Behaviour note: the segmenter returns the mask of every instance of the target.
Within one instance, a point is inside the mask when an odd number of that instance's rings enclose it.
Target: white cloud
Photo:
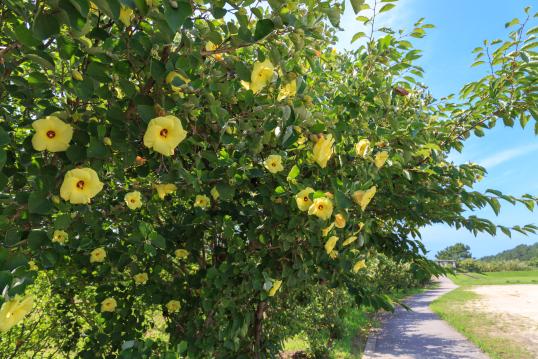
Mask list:
[[[531,153],[538,150],[538,143],[517,147],[510,149],[498,152],[490,156],[478,161],[479,164],[487,169],[489,169],[497,166],[513,159],[517,157]]]

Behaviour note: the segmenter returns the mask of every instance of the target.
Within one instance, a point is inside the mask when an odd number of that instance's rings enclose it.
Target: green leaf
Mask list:
[[[273,31],[274,27],[274,23],[269,19],[262,19],[257,22],[254,34],[254,40],[257,41],[265,37],[271,33]]]
[[[3,168],[6,162],[7,158],[7,154],[5,150],[1,149],[0,150],[0,171]]]
[[[46,232],[41,230],[32,230],[29,234],[27,238],[28,247],[33,250],[37,250],[41,247],[42,243],[46,242],[48,238]]]
[[[14,26],[15,37],[19,42],[28,47],[35,47],[40,46],[41,42],[33,36],[33,32],[26,28],[23,22]]]
[[[4,128],[0,127],[0,146],[2,146],[6,145],[10,143],[10,137],[8,133]]]
[[[293,181],[296,177],[297,178],[300,173],[300,170],[298,166],[296,165],[294,165],[289,172],[287,176],[287,180],[289,181]]]
[[[149,237],[150,237],[151,243],[156,247],[160,249],[166,249],[166,239],[162,236],[159,234],[155,232],[152,232]]]
[[[367,35],[363,32],[358,32],[355,34],[354,35],[351,40],[351,43],[353,43],[357,40],[362,37],[364,37]]]
[[[9,285],[12,281],[13,277],[10,271],[4,270],[2,271],[0,271],[0,293],[3,292],[4,288]]]
[[[28,198],[28,209],[30,213],[39,214],[44,215],[49,214],[53,207],[51,201],[46,198],[45,194],[38,192],[31,192]]]
[[[382,13],[390,10],[396,6],[395,4],[386,4],[380,9],[379,13]]]
[[[219,193],[219,198],[224,201],[232,201],[235,194],[235,190],[233,187],[226,184],[217,184],[216,186],[217,190]]]
[[[350,0],[354,13],[357,14],[361,11],[361,6],[364,4],[365,0]]]
[[[166,21],[173,32],[176,33],[185,22],[188,17],[192,15],[192,10],[191,6],[188,2],[182,1],[178,1],[175,8],[171,6],[169,1],[163,1],[164,5],[164,13]]]
[[[34,33],[40,40],[46,39],[54,35],[59,33],[60,29],[60,24],[57,19],[57,17],[50,14],[45,13],[41,13],[35,20],[33,25]]]
[[[343,209],[347,208],[351,208],[353,205],[353,203],[343,192],[339,191],[335,191],[335,203],[338,208],[343,208]]]

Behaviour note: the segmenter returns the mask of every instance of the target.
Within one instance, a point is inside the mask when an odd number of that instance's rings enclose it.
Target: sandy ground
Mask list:
[[[496,327],[499,336],[503,336],[519,343],[527,350],[538,357],[538,285],[530,284],[522,284],[520,285],[489,285],[472,287],[473,291],[480,295],[480,299],[475,300],[467,304],[473,309],[486,312],[488,316],[493,317],[497,320]]]

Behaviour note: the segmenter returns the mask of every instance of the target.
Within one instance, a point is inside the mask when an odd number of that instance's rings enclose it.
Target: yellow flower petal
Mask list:
[[[315,199],[309,209],[309,215],[315,215],[321,219],[326,220],[330,218],[332,214],[333,210],[333,205],[330,199],[325,197],[321,197]]]
[[[174,154],[175,149],[186,137],[187,133],[183,128],[181,122],[177,117],[171,115],[153,118],[149,123],[143,139],[144,145],[149,148],[152,148],[153,150],[166,156],[170,156]]]
[[[142,207],[142,197],[140,192],[138,191],[132,191],[134,192],[130,192],[125,195],[124,200],[128,207],[133,210],[137,209],[141,207]]]
[[[48,150],[50,152],[58,152],[67,150],[68,147],[73,135],[73,128],[71,125],[64,122],[55,116],[48,116],[44,118],[37,120],[32,123],[32,127],[36,131],[32,138],[32,145],[35,150],[40,151]]]
[[[376,193],[376,186],[372,186],[371,188],[365,191],[358,191],[354,192],[352,196],[354,201],[358,204],[359,204],[362,210],[364,211]]]
[[[360,261],[356,262],[352,269],[354,273],[356,273],[361,269],[366,267],[365,260],[358,260]]]
[[[377,153],[374,160],[375,166],[379,169],[383,167],[389,155],[387,151],[384,151]]]
[[[105,259],[107,254],[104,248],[100,247],[93,250],[90,254],[90,263],[99,262],[103,262]]]
[[[208,196],[204,195],[197,195],[195,199],[194,207],[198,207],[202,209],[205,209],[209,207],[210,205],[210,200]]]
[[[101,312],[113,312],[116,310],[117,304],[116,300],[114,298],[110,297],[105,299],[101,302]]]
[[[8,330],[23,320],[26,315],[32,311],[33,305],[33,297],[29,295],[24,297],[17,295],[12,299],[3,303],[0,309],[0,332],[4,332]]]
[[[166,195],[174,193],[177,189],[176,185],[174,184],[158,184],[154,185],[154,187],[157,191],[159,198],[163,201],[166,196]]]
[[[271,63],[269,59],[265,59],[265,61],[261,62],[256,62],[253,67],[251,75],[250,89],[255,93],[259,92],[271,81],[273,77],[274,67],[272,63]]]
[[[68,239],[68,233],[62,230],[57,230],[53,232],[52,242],[58,243],[62,245],[66,243]]]
[[[367,139],[362,139],[355,145],[355,149],[357,156],[364,158],[368,155],[370,146],[370,141]]]
[[[279,92],[277,99],[279,101],[289,97],[293,97],[296,95],[297,87],[296,83],[297,81],[295,79],[288,82],[282,86]]]
[[[346,223],[346,221],[345,217],[341,214],[340,213],[335,216],[335,226],[340,229],[345,227]]]
[[[103,188],[103,184],[99,179],[97,174],[92,168],[78,168],[68,171],[66,174],[60,189],[60,194],[61,198],[73,204],[85,204],[90,203],[91,199],[97,195]]]
[[[330,254],[333,250],[336,245],[336,244],[339,239],[339,237],[335,236],[331,236],[327,241],[324,246],[327,254]]]
[[[280,288],[282,284],[282,280],[275,280],[274,282],[273,280],[273,285],[269,291],[268,296],[272,297],[272,295],[273,297]]]
[[[279,155],[269,155],[265,161],[264,160],[264,165],[267,170],[273,174],[281,171],[285,169],[284,168],[282,164],[282,157]]]
[[[133,278],[136,284],[146,284],[146,283],[148,280],[148,274],[144,272],[143,273],[139,273],[133,276]]]
[[[184,259],[188,257],[189,253],[190,252],[184,249],[176,249],[174,253],[177,258],[180,259]]]
[[[307,187],[296,194],[296,202],[298,207],[300,211],[308,211],[310,207],[313,203],[312,199],[308,196],[316,191],[310,187]]]
[[[126,27],[131,25],[131,21],[133,20],[134,16],[133,10],[127,7],[123,6],[121,6],[120,10],[119,19]]]
[[[166,305],[167,310],[171,313],[175,313],[179,311],[181,308],[181,304],[179,301],[175,300],[170,300]]]
[[[313,154],[314,160],[321,168],[325,168],[329,159],[330,159],[333,153],[333,148],[334,140],[330,133],[326,138],[322,135],[315,144],[313,148]]]

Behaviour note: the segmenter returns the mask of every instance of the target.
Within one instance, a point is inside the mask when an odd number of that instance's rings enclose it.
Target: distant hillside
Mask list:
[[[504,251],[492,256],[487,256],[480,259],[485,261],[506,260],[512,260],[516,259],[525,261],[530,260],[534,258],[538,258],[538,243],[531,245],[519,245],[512,249]]]

